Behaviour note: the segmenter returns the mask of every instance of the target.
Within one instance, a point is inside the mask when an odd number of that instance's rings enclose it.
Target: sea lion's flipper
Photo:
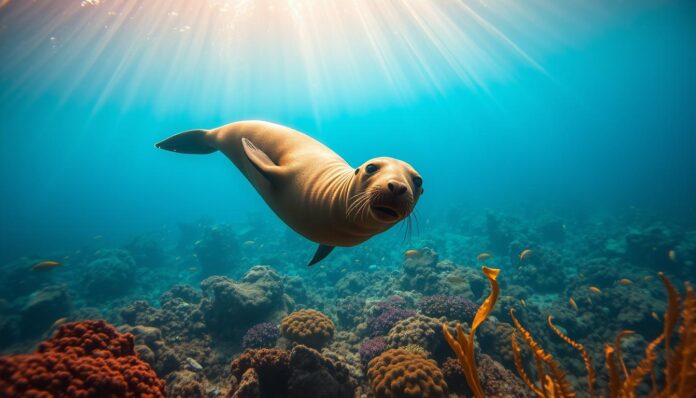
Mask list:
[[[243,137],[241,140],[244,151],[249,161],[259,172],[262,175],[272,184],[276,183],[279,175],[281,174],[281,167],[272,161],[266,153],[255,145],[249,140]]]
[[[192,130],[183,132],[170,137],[154,145],[158,148],[179,153],[192,154],[209,154],[218,150],[210,146],[206,140],[207,130]]]
[[[307,266],[311,266],[317,263],[326,257],[334,248],[334,246],[329,246],[321,244],[320,244],[315,253],[313,257]]]

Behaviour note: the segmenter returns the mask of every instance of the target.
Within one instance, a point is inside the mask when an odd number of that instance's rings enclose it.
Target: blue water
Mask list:
[[[143,15],[166,14],[170,7],[152,4],[139,11],[114,1],[81,8],[77,0],[47,4],[12,1],[0,10],[0,113],[1,183],[0,229],[3,258],[70,245],[98,234],[116,240],[136,231],[152,229],[171,222],[209,216],[219,220],[238,219],[248,212],[269,212],[241,175],[220,155],[187,158],[155,150],[151,144],[170,134],[193,128],[210,128],[236,120],[263,119],[290,126],[323,141],[353,164],[384,154],[408,161],[423,174],[427,191],[418,210],[425,215],[437,206],[465,203],[481,206],[528,203],[609,206],[649,206],[657,212],[691,214],[696,188],[695,132],[696,68],[694,9],[692,2],[574,2],[550,11],[551,5],[540,2],[489,12],[495,26],[520,48],[528,59],[476,26],[463,26],[488,58],[446,42],[460,66],[453,68],[436,55],[428,38],[412,33],[426,58],[418,61],[399,50],[400,39],[386,35],[379,44],[394,57],[387,66],[404,63],[430,69],[435,77],[427,78],[414,66],[401,68],[389,82],[372,53],[352,58],[356,63],[330,69],[349,48],[335,49],[332,45],[352,43],[349,28],[345,42],[331,43],[314,37],[311,59],[281,47],[290,31],[279,29],[249,39],[237,56],[217,54],[226,44],[224,34],[206,31],[206,20],[192,20],[189,32],[178,32],[170,21],[148,23]],[[474,83],[456,74],[464,69],[477,77]],[[156,45],[143,44],[151,34]],[[119,15],[104,15],[114,9]]]

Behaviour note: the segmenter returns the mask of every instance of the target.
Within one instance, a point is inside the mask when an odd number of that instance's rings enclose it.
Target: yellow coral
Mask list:
[[[446,398],[447,386],[442,373],[435,362],[426,358],[421,355],[412,353],[402,349],[392,349],[384,352],[369,362],[367,374],[373,391],[377,398]]]
[[[329,341],[334,336],[335,327],[332,321],[327,316],[320,312],[312,309],[306,309],[294,312],[282,319],[280,327],[282,336],[297,343],[306,345],[310,347],[319,349]]]

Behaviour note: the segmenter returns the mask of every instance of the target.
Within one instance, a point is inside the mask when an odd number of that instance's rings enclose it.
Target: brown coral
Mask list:
[[[333,337],[335,329],[334,323],[329,318],[319,311],[311,309],[306,309],[291,313],[281,321],[281,332],[282,336],[293,342],[319,349],[327,343]]]
[[[434,361],[427,359],[421,355],[412,353],[402,349],[390,349],[370,361],[367,372],[371,388],[377,398],[428,398],[445,397],[447,393],[447,386],[443,374]]]

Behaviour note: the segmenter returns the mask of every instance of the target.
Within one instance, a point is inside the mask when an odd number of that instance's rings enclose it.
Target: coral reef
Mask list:
[[[50,285],[30,295],[28,302],[20,309],[20,329],[21,333],[27,336],[37,336],[47,331],[54,321],[60,318],[68,316],[71,310],[71,299],[70,299],[67,286],[63,285]]]
[[[444,318],[436,319],[421,314],[417,314],[398,322],[392,327],[386,337],[386,341],[389,348],[402,348],[411,345],[416,345],[424,348],[429,354],[436,358],[444,358],[446,353],[446,346],[441,334],[442,327],[442,323],[446,321]]]
[[[432,249],[427,247],[418,251],[415,255],[406,257],[403,263],[403,274],[400,279],[400,285],[403,290],[413,290],[427,294],[434,294],[439,293],[442,285],[440,276],[435,269],[439,258],[438,254]]]
[[[314,348],[322,348],[333,336],[335,331],[335,327],[332,321],[326,316],[317,310],[307,309],[294,312],[285,317],[281,322],[280,328],[282,336],[295,343],[302,344]]]
[[[213,276],[200,283],[205,296],[202,301],[200,307],[205,319],[206,328],[213,334],[228,338],[236,338],[254,324],[267,321],[277,321],[287,312],[287,301],[284,295],[284,287],[280,276],[272,268],[265,266],[253,266],[238,283],[226,277]]]
[[[96,301],[117,297],[124,294],[130,290],[135,284],[135,272],[136,264],[134,259],[127,251],[121,250],[106,250],[100,252],[97,259],[90,262],[85,266],[85,270],[81,272],[81,279],[80,284],[83,288],[83,295],[87,300]]]
[[[231,363],[231,373],[237,381],[233,383],[231,391],[233,397],[256,397],[265,398],[278,397],[299,398],[306,397],[329,398],[333,397],[346,398],[352,397],[356,385],[348,370],[342,363],[333,361],[323,356],[317,351],[302,345],[297,345],[290,352],[279,349],[257,349],[247,350]],[[253,373],[248,372],[253,369]]]
[[[421,355],[412,353],[402,349],[391,349],[381,354],[369,362],[367,374],[373,391],[377,398],[415,398],[419,397],[428,398],[443,398],[447,396],[447,384],[441,371],[435,362],[427,359]]]
[[[239,250],[235,238],[229,225],[216,225],[212,226],[204,226],[203,237],[194,243],[193,251],[201,267],[200,275],[204,277],[215,275],[224,275],[232,272],[235,267],[235,253]]]
[[[464,322],[471,322],[478,309],[477,305],[471,301],[461,296],[437,295],[423,297],[418,303],[417,307],[420,312],[425,315],[434,318],[446,317],[449,320],[458,320]]]
[[[379,311],[378,309],[378,315],[369,317],[367,321],[367,333],[372,337],[386,335],[393,326],[400,321],[415,315],[417,314],[414,310],[401,308],[394,306],[388,306]]]
[[[245,333],[242,339],[242,348],[245,350],[256,348],[267,348],[275,346],[277,340],[280,336],[280,331],[276,325],[268,322],[260,323],[253,326]]]
[[[135,355],[133,336],[128,334],[120,334],[110,325],[102,321],[85,321],[62,325],[53,338],[39,345],[37,353],[4,357],[0,357],[0,395],[10,398],[15,397],[36,396],[46,392],[49,396],[89,397],[120,396],[125,397],[164,397],[165,383],[157,377],[152,369]]]
[[[364,366],[368,364],[370,360],[381,354],[383,352],[387,350],[387,344],[385,338],[381,336],[365,340],[360,346],[359,353],[361,362]]]

